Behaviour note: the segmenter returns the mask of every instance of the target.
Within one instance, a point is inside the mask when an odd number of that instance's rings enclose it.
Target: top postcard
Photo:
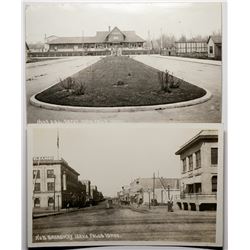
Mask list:
[[[222,36],[223,4],[219,2],[171,3],[63,3],[56,2],[45,3],[24,3],[25,81],[27,112],[27,123],[84,122],[152,122],[187,123],[222,123],[222,53],[223,49]]]

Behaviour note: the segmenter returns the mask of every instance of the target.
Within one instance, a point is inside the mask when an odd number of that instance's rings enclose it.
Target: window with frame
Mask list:
[[[188,156],[189,162],[189,171],[192,171],[193,169],[193,155],[189,155],[191,156]]]
[[[209,46],[209,53],[213,54],[213,46]]]
[[[217,176],[213,176],[211,179],[212,185],[212,192],[217,192]]]
[[[201,168],[201,154],[200,150],[195,153],[196,157],[196,169]]]
[[[40,177],[40,170],[33,170],[33,179],[39,179]]]
[[[35,198],[34,201],[34,207],[40,207],[40,198]]]
[[[54,198],[53,197],[49,197],[48,200],[48,207],[53,207],[55,205],[54,202]]]
[[[211,148],[211,164],[213,165],[217,165],[218,163],[218,148]]]
[[[186,171],[186,159],[185,157],[182,161],[183,165],[183,173],[187,172]]]
[[[52,169],[48,170],[47,171],[47,178],[54,178],[54,170]]]
[[[48,182],[47,185],[47,191],[54,191],[54,182]]]
[[[41,190],[40,183],[35,183],[34,190],[36,192],[40,192]]]

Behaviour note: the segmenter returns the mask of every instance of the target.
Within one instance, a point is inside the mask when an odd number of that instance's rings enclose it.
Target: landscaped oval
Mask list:
[[[92,107],[113,107],[136,106],[143,106],[175,103],[187,101],[199,98],[206,94],[205,90],[187,82],[174,77],[174,81],[179,83],[178,87],[169,89],[172,92],[166,92],[161,89],[161,85],[159,81],[159,71],[144,64],[134,60],[126,56],[110,56],[103,59],[81,71],[36,95],[36,99],[43,102],[52,104],[69,106]]]

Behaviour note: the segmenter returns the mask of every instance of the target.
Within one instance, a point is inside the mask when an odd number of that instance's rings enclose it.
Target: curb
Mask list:
[[[118,107],[88,107],[72,106],[68,106],[52,104],[43,102],[36,99],[35,96],[41,92],[38,93],[34,95],[30,98],[30,103],[34,106],[46,109],[60,111],[84,112],[104,112],[102,113],[111,112],[127,112],[146,111],[161,110],[168,109],[184,107],[190,106],[203,103],[209,100],[212,96],[211,92],[203,88],[206,92],[207,93],[203,96],[199,98],[188,101],[181,102],[168,104],[152,105],[144,106],[140,106]]]

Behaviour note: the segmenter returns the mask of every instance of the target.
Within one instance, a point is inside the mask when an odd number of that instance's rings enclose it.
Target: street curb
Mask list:
[[[126,112],[147,111],[160,110],[176,108],[185,107],[203,103],[209,100],[212,96],[211,92],[203,88],[206,92],[205,96],[188,101],[181,102],[168,104],[152,105],[144,106],[140,106],[118,107],[88,107],[72,106],[68,106],[52,104],[43,102],[36,99],[36,95],[40,94],[42,91],[34,95],[30,98],[30,103],[35,106],[38,107],[51,110],[62,111],[83,112],[100,112],[104,113],[109,112]]]

